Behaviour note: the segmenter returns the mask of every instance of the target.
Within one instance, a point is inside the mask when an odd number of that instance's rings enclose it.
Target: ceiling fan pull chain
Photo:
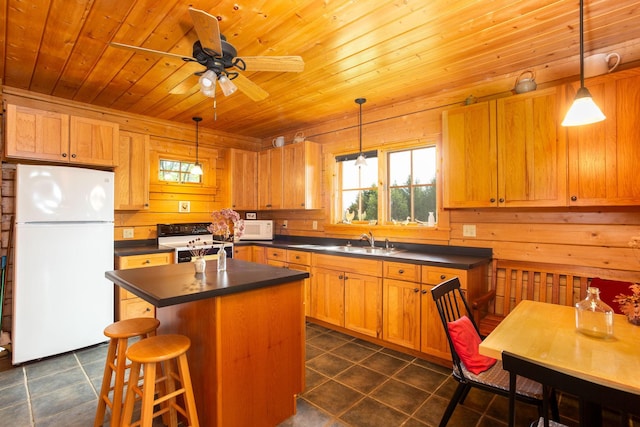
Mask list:
[[[214,90],[213,102],[214,112],[214,121],[218,120],[217,119],[217,106],[216,91]]]

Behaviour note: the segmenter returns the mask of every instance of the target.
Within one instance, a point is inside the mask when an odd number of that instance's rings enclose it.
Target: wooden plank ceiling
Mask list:
[[[131,1],[93,0],[0,0],[0,18],[6,31],[0,31],[0,76],[4,85],[129,112],[188,123],[195,114],[205,117],[202,126],[242,135],[264,138],[290,130],[302,129],[320,121],[350,116],[357,112],[356,97],[367,97],[364,109],[389,106],[414,98],[439,96],[492,82],[502,82],[502,91],[512,88],[516,77],[527,69],[538,70],[538,83],[577,74],[579,45],[578,0],[387,0],[365,1],[343,0],[143,0]],[[239,92],[225,98],[218,89],[216,122],[211,99],[200,94],[194,72],[203,70],[200,65],[177,58],[137,53],[108,45],[112,41],[191,57],[192,44],[197,38],[188,11],[189,5],[218,16],[221,31],[238,51],[238,56],[301,55],[306,65],[301,73],[246,72],[242,74],[271,94],[265,100],[256,102]],[[585,0],[585,51],[602,52],[615,48],[623,54],[623,62],[640,59],[639,0]]]

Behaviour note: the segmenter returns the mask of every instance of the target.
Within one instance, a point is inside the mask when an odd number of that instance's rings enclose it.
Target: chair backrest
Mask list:
[[[541,383],[546,388],[553,388],[557,390],[564,391],[575,396],[585,398],[587,401],[591,399],[603,406],[629,414],[640,414],[640,397],[635,394],[606,386],[573,376],[542,365],[538,363],[503,350],[502,355],[502,367],[510,373],[510,390],[515,390],[516,376],[522,376]],[[515,421],[515,395],[510,392],[510,427]],[[546,418],[548,414],[547,398],[543,402],[543,411]]]
[[[457,320],[463,316],[467,316],[478,333],[480,335],[470,307],[466,300],[458,277],[454,277],[435,286],[431,289],[432,296],[437,308],[450,347],[454,369],[460,377],[464,376],[460,363],[460,359],[456,351],[448,329],[448,323]]]

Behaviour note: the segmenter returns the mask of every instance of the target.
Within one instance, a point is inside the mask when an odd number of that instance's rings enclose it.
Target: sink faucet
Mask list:
[[[372,231],[368,231],[370,232],[368,234],[364,233],[361,236],[361,240],[367,240],[371,247],[375,247],[375,240]]]

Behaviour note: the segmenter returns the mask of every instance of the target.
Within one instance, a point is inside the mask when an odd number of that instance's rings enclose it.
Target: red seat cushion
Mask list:
[[[631,295],[632,291],[628,288],[633,284],[631,282],[627,282],[603,279],[599,278],[593,278],[590,284],[591,287],[599,288],[600,294],[600,299],[614,310],[614,313],[623,314],[618,303],[614,302],[615,297],[620,294]]]
[[[462,317],[452,322],[448,322],[447,327],[455,349],[460,359],[468,370],[474,374],[478,374],[492,367],[495,363],[496,359],[484,356],[479,353],[479,346],[481,339],[467,315]]]

